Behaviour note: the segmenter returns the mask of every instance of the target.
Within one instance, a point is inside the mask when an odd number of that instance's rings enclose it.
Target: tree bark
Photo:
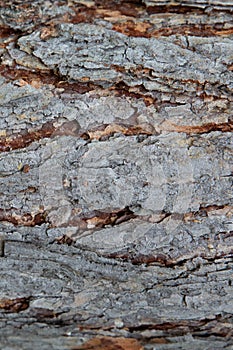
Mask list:
[[[233,254],[232,183],[232,93],[233,1],[160,1],[16,1],[1,1],[0,68],[0,152],[0,221],[1,230],[0,247],[0,340],[3,349],[38,349],[179,349],[233,349],[232,330],[232,258]]]

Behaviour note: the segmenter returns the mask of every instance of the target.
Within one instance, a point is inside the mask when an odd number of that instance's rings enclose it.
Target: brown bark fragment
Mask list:
[[[41,139],[49,137],[54,133],[55,129],[55,128],[51,122],[49,122],[44,124],[41,128],[41,129],[34,131],[28,131],[26,130],[17,135],[6,137],[1,137],[0,140],[0,152],[6,152],[10,150],[18,149],[26,147],[32,143],[32,142],[37,141]]]
[[[143,350],[143,348],[140,344],[136,339],[130,339],[119,337],[121,338],[101,337],[96,337],[83,344],[83,345],[72,348],[72,350],[102,350]]]
[[[46,222],[46,213],[42,212],[36,213],[22,213],[17,210],[13,208],[9,209],[0,209],[0,222],[3,221],[11,223],[15,225],[24,226],[30,226],[32,227],[37,225],[41,225]]]
[[[190,126],[175,125],[169,122],[164,122],[161,126],[162,130],[178,132],[183,132],[189,134],[199,134],[208,133],[214,131],[228,132],[232,132],[233,130],[233,122],[229,121],[228,123],[219,123],[221,124],[211,123],[205,124],[198,126],[194,126],[188,125]]]
[[[30,297],[23,297],[25,298],[7,299],[1,299],[0,302],[0,309],[4,310],[5,312],[12,313],[17,313],[27,309],[29,307]]]

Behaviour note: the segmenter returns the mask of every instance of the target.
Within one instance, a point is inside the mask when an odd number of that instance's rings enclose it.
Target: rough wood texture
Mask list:
[[[49,349],[146,349],[233,349],[232,286],[233,227],[232,170],[233,5],[232,1],[93,1],[16,1],[1,1],[0,44],[1,63],[0,68],[0,152],[0,224],[1,228],[0,251],[0,340],[2,349]]]

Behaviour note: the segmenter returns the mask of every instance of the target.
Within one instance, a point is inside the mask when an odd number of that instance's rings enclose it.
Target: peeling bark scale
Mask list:
[[[0,142],[0,349],[84,349],[133,350],[170,349],[233,349],[233,316],[232,270],[233,244],[232,156],[233,20],[233,2],[229,0],[141,1],[36,0],[32,1],[0,1]]]

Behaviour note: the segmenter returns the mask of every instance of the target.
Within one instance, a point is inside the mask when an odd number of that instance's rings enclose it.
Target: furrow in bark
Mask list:
[[[115,134],[119,133],[126,136],[141,135],[148,135],[146,136],[157,135],[161,132],[174,132],[190,134],[203,134],[216,131],[227,132],[233,132],[233,122],[225,123],[210,123],[198,126],[187,126],[177,125],[167,122],[162,123],[160,127],[155,131],[154,127],[149,124],[132,126],[126,126],[118,124],[110,124],[101,126],[94,129],[83,132],[69,130],[71,122],[63,123],[63,132],[61,127],[55,128],[52,122],[45,123],[39,130],[32,131],[24,130],[19,134],[17,135],[5,137],[0,137],[0,152],[8,152],[12,150],[21,149],[27,147],[33,142],[59,135],[69,135],[78,136],[85,140],[96,140],[105,141]],[[64,130],[67,123],[67,132]]]
[[[9,209],[0,209],[0,222],[7,222],[11,223],[16,226],[29,226],[33,227],[34,226],[41,225],[46,222],[46,214],[45,212],[31,213],[22,213],[18,210],[17,210],[13,208]]]
[[[28,309],[31,297],[21,297],[23,298],[9,299],[5,299],[7,298],[1,299],[0,300],[0,310],[1,310],[7,313],[17,313],[25,310]]]
[[[149,38],[166,36],[175,35],[186,35],[202,37],[224,36],[228,36],[232,35],[233,31],[233,26],[227,29],[223,28],[216,28],[215,25],[205,25],[207,24],[200,25],[196,24],[184,25],[176,25],[168,27],[164,27],[156,29],[152,29],[154,27],[146,22],[135,22],[131,20],[127,20],[129,21],[122,22],[118,24],[114,24],[112,29],[116,31],[132,37],[142,37]]]
[[[5,152],[17,149],[25,148],[34,142],[46,138],[48,138],[60,135],[66,135],[79,136],[79,124],[75,121],[70,121],[62,124],[62,125],[55,127],[52,122],[48,122],[42,125],[41,129],[30,131],[26,130],[22,130],[19,134],[12,136],[0,137],[0,152]]]

